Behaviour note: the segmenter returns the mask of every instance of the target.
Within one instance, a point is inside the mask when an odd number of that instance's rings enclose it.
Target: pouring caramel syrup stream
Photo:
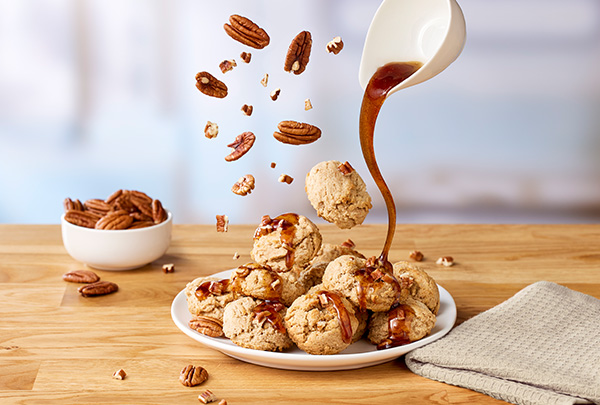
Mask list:
[[[359,131],[361,147],[364,158],[371,175],[382,195],[386,205],[388,216],[388,226],[386,240],[381,254],[378,260],[380,267],[391,268],[388,257],[396,227],[396,209],[392,194],[379,169],[374,152],[374,133],[376,121],[380,110],[390,90],[397,86],[413,74],[422,66],[422,62],[393,62],[380,67],[371,78],[366,88],[362,103],[359,121]]]

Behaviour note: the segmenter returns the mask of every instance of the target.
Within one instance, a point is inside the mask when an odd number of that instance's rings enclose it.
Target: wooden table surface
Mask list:
[[[174,225],[171,247],[164,257],[138,270],[119,272],[97,271],[102,279],[116,282],[121,288],[116,294],[86,299],[77,293],[78,285],[61,281],[62,273],[84,267],[66,254],[57,225],[0,225],[0,404],[39,404],[54,403],[153,404],[196,403],[199,392],[209,389],[230,404],[275,403],[329,403],[368,404],[469,403],[488,404],[501,402],[476,392],[429,380],[413,374],[406,367],[402,358],[380,365],[356,370],[327,372],[286,371],[247,364],[205,347],[180,332],[171,320],[170,306],[174,297],[192,279],[234,267],[248,261],[254,226],[231,226],[229,233],[217,234],[212,226]],[[600,299],[600,225],[399,225],[390,259],[405,260],[410,250],[420,249],[426,257],[422,264],[438,282],[451,293],[457,303],[459,323],[507,299],[528,284],[541,280],[553,281]],[[339,243],[351,237],[366,256],[378,254],[385,235],[385,226],[366,225],[349,231],[342,231],[330,226],[321,226],[325,242]],[[190,388],[182,386],[178,380],[180,370],[188,364],[201,365],[208,370],[210,377],[202,386]],[[437,266],[434,261],[443,254],[455,257],[456,265],[449,268]],[[112,379],[113,372],[121,368],[128,373],[124,381]],[[165,263],[175,263],[175,273],[164,274],[161,267]],[[236,262],[231,258],[236,251],[242,255]]]

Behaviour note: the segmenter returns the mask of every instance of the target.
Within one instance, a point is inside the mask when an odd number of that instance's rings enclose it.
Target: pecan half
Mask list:
[[[132,204],[136,207],[139,212],[133,212],[130,214],[135,219],[144,220],[151,219],[152,215],[152,208],[151,204],[153,199],[148,200],[136,197],[132,195],[130,200]],[[140,214],[142,215],[133,216],[133,214]]]
[[[239,179],[236,183],[232,186],[231,191],[236,194],[241,196],[245,196],[249,194],[254,190],[255,186],[255,178],[251,174],[247,174]]]
[[[115,199],[111,207],[112,211],[126,211],[127,213],[131,213],[137,211],[137,207],[134,204],[131,199],[131,192],[128,190],[123,190],[120,196]]]
[[[152,217],[155,224],[158,224],[166,220],[168,216],[166,211],[164,209],[160,200],[156,199],[152,201]]]
[[[63,205],[65,212],[70,210],[83,211],[84,207],[80,200],[76,199],[77,200],[73,200],[69,198],[66,198],[63,203]]]
[[[237,64],[235,60],[223,60],[219,65],[220,70],[221,68],[222,73],[226,73],[232,70],[233,70],[233,68],[237,66]]]
[[[347,175],[353,172],[354,170],[350,163],[346,161],[346,162],[339,165],[338,168],[343,175]]]
[[[340,36],[335,36],[331,41],[327,43],[326,48],[328,53],[332,53],[336,55],[343,49],[344,45],[344,44]]]
[[[106,198],[105,201],[108,204],[113,204],[117,199],[119,197],[123,194],[124,190],[120,189],[119,189]]]
[[[302,31],[293,39],[288,49],[284,65],[284,70],[287,72],[291,72],[297,75],[301,74],[305,70],[309,60],[312,44],[312,37],[309,31]]]
[[[219,129],[217,124],[210,121],[207,121],[207,123],[204,129],[205,137],[209,139],[212,139],[218,136]]]
[[[270,38],[266,31],[247,18],[239,15],[231,15],[229,18],[229,24],[224,24],[224,30],[233,39],[243,44],[256,49],[264,49],[270,42]]]
[[[96,224],[101,217],[93,212],[88,211],[72,210],[68,210],[65,214],[65,220],[75,225],[90,228],[94,228]]]
[[[283,143],[295,145],[308,144],[313,142],[320,138],[321,134],[321,130],[317,127],[306,123],[302,123],[294,121],[283,121],[278,124],[279,132],[274,132],[274,138]]]
[[[211,317],[203,316],[196,316],[190,320],[188,324],[191,329],[193,329],[202,334],[211,337],[219,337],[223,335],[223,327],[222,322],[217,319]]]
[[[250,63],[251,61],[251,53],[246,52],[242,52],[240,55],[241,60],[245,63]]]
[[[134,200],[141,201],[145,202],[149,204],[151,203],[153,199],[145,193],[140,191],[135,190],[131,190],[130,193],[131,199]]]
[[[142,221],[135,221],[126,229],[138,229],[148,227],[155,225],[154,221],[150,220],[146,220]]]
[[[225,160],[229,162],[237,160],[247,153],[253,145],[256,139],[255,135],[251,132],[244,132],[236,137],[233,143],[227,145],[227,147],[234,148],[234,149],[229,155],[225,157]]]
[[[244,104],[241,109],[242,112],[247,116],[251,116],[253,112],[253,106],[251,105]]]
[[[98,296],[110,294],[118,291],[118,285],[114,283],[106,281],[99,281],[94,283],[84,285],[78,288],[78,292],[85,297]]]
[[[216,215],[216,228],[217,232],[227,232],[228,230],[228,226],[229,222],[228,217],[227,215]]]
[[[107,214],[98,220],[95,226],[95,229],[106,230],[117,230],[126,229],[133,223],[133,218],[129,214],[129,212],[122,210],[117,210],[119,211],[114,211]]]
[[[97,274],[92,271],[88,270],[76,270],[63,274],[62,278],[64,281],[76,283],[92,283],[96,282],[100,280],[100,278]]]
[[[206,404],[213,402],[214,402],[218,399],[215,394],[210,391],[209,389],[198,395],[198,400],[203,403]]]
[[[185,386],[190,387],[196,386],[202,383],[208,379],[208,372],[203,367],[199,366],[188,365],[182,369],[180,375],[179,379],[181,383]]]
[[[225,98],[228,94],[228,89],[226,85],[221,81],[216,78],[207,72],[200,72],[195,75],[196,83],[196,88],[204,94],[213,97],[220,98]]]

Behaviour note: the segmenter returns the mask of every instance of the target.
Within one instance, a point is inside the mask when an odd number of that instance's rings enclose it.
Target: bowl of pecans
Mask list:
[[[162,206],[161,202],[140,191],[119,190],[105,199],[91,199],[84,202],[67,198],[64,202],[65,211],[61,218],[62,239],[67,252],[76,260],[80,261],[93,268],[104,270],[128,270],[141,267],[163,256],[170,244],[172,225],[172,214]]]

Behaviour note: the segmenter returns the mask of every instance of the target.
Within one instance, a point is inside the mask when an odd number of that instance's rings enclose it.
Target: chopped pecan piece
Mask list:
[[[344,44],[340,36],[336,36],[329,42],[328,42],[326,46],[327,52],[332,53],[336,55],[343,49],[344,45]]]
[[[444,256],[437,259],[436,264],[441,265],[448,267],[449,267],[454,265],[454,262],[453,257],[449,256]]]
[[[251,59],[251,53],[243,52],[240,55],[241,60],[245,63],[250,63]]]
[[[219,337],[223,335],[223,327],[222,322],[215,318],[204,316],[196,316],[190,320],[188,324],[190,328],[204,335],[212,337]]]
[[[118,291],[118,285],[114,283],[106,281],[99,281],[94,283],[84,285],[78,288],[78,292],[85,297],[97,296],[110,294]]]
[[[294,121],[283,121],[278,124],[279,132],[274,132],[274,136],[279,142],[295,145],[309,144],[320,138],[321,134],[321,130],[317,127],[306,123],[302,123]]]
[[[70,210],[79,211],[83,211],[84,207],[80,200],[76,199],[77,200],[73,200],[69,198],[66,198],[63,203],[63,205],[65,212]]]
[[[76,270],[63,274],[62,279],[65,281],[76,283],[93,283],[99,281],[100,277],[94,272],[89,270]]]
[[[288,49],[284,65],[284,70],[287,72],[291,72],[297,75],[301,74],[305,70],[309,60],[312,44],[312,37],[309,31],[302,31],[293,39]]]
[[[198,395],[198,400],[203,403],[206,404],[216,401],[218,399],[209,389]]]
[[[182,369],[180,375],[179,379],[181,383],[185,386],[190,387],[196,386],[201,384],[208,379],[208,372],[203,367],[199,366],[188,365]]]
[[[94,228],[96,224],[101,217],[94,213],[87,211],[83,211],[70,209],[65,214],[65,220],[70,223],[75,225],[84,227],[89,228]]]
[[[217,124],[210,121],[207,121],[207,123],[204,129],[205,137],[209,139],[213,139],[213,138],[217,137],[219,131],[218,126]]]
[[[255,135],[251,132],[244,132],[236,137],[234,141],[230,144],[226,146],[234,149],[229,155],[225,157],[225,160],[229,162],[237,160],[247,153],[250,149],[254,143],[255,139]]]
[[[247,18],[239,15],[231,15],[229,18],[229,24],[224,24],[224,29],[229,36],[238,42],[256,49],[262,49],[270,44],[270,38],[266,32],[256,24]]]
[[[233,260],[238,260],[240,258],[240,254],[236,251],[235,253],[234,251]]]
[[[339,165],[338,168],[342,174],[347,175],[353,172],[354,170],[350,163],[346,161],[345,163]]]
[[[237,66],[237,64],[235,60],[223,60],[219,65],[219,67],[222,72],[222,73],[226,73],[232,70],[233,70],[233,68]]]
[[[270,166],[273,170],[276,166],[276,162],[271,162]]]
[[[242,112],[247,116],[251,116],[253,112],[253,106],[251,105],[244,104],[241,109]]]
[[[292,183],[294,179],[290,176],[286,174],[281,174],[278,179],[279,182],[290,184]]]
[[[122,369],[120,369],[113,373],[112,377],[115,379],[124,380],[126,376],[126,372]]]
[[[173,273],[175,270],[175,265],[172,263],[167,263],[169,264],[164,264],[162,267],[163,272],[166,273]]]
[[[281,89],[279,88],[277,88],[270,93],[270,98],[274,101],[276,101],[278,98],[281,92]]]
[[[232,186],[231,191],[236,194],[241,196],[245,196],[248,194],[250,194],[255,187],[255,178],[251,174],[247,174],[239,179],[236,183]]]
[[[226,85],[221,81],[216,78],[207,72],[200,72],[196,74],[196,86],[202,93],[212,97],[221,98],[226,97],[228,93],[228,89]]]
[[[305,102],[305,111],[307,111],[313,108],[311,101],[309,98],[306,98],[304,104]]]
[[[216,226],[217,232],[227,232],[228,230],[228,226],[229,222],[228,217],[227,215],[216,215]]]
[[[268,83],[269,76],[266,72],[260,82],[263,87],[267,87]]]
[[[424,257],[422,253],[423,252],[417,251],[419,250],[414,250],[409,253],[409,258],[418,262],[422,261]]]

